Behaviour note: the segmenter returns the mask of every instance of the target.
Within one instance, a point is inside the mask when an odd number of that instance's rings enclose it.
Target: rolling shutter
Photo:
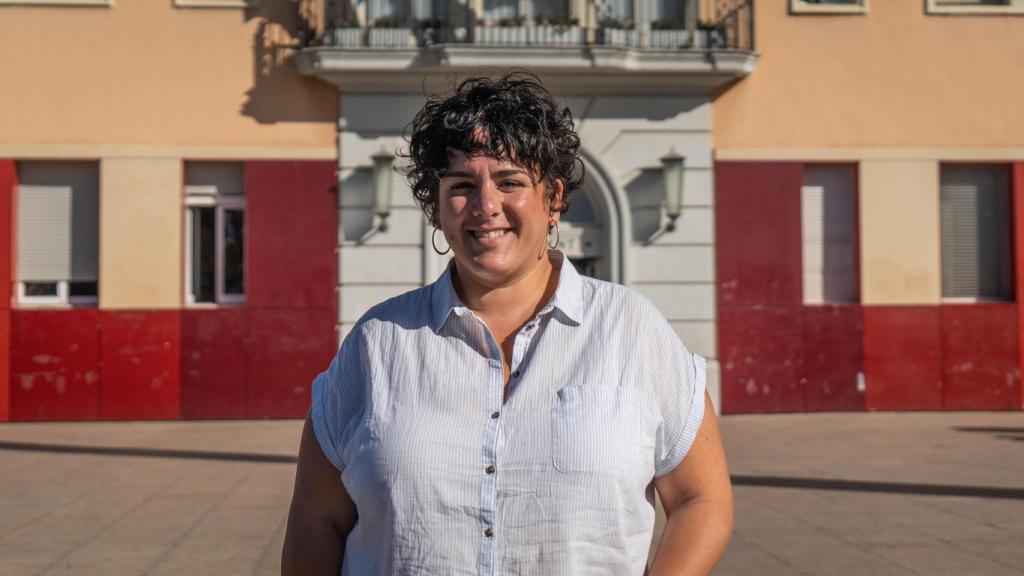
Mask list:
[[[192,195],[243,195],[244,189],[243,181],[244,181],[242,163],[234,162],[187,162],[185,168],[186,193]]]
[[[21,162],[18,166],[19,175],[18,198],[18,245],[17,276],[19,281],[79,281],[94,282],[98,280],[98,164],[91,162]]]
[[[812,165],[805,168],[801,199],[802,257],[804,302],[810,304],[854,302],[858,299],[856,248],[854,176],[855,167]]]
[[[1011,295],[1008,172],[1006,166],[943,166],[941,170],[941,243],[943,296],[956,298],[1009,299]]]

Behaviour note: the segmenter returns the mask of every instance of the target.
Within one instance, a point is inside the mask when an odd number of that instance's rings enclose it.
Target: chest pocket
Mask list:
[[[645,409],[645,397],[642,390],[630,387],[610,386],[567,386],[557,391],[552,414],[552,454],[554,468],[563,473],[606,473],[652,477],[654,472],[654,434],[651,421]]]

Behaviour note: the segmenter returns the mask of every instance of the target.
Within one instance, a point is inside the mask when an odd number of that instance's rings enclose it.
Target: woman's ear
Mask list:
[[[564,180],[558,179],[553,182],[551,194],[549,196],[549,219],[551,223],[559,223],[563,205],[564,193]]]

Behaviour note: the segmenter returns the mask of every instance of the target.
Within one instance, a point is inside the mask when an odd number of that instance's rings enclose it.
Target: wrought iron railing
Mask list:
[[[583,26],[575,19],[565,18],[554,21],[527,22],[522,19],[505,19],[491,23],[479,22],[458,22],[459,18],[444,20],[425,20],[380,18],[368,25],[359,26],[347,0],[298,0],[299,13],[298,40],[304,46],[330,46],[349,49],[368,48],[412,48],[443,44],[468,44],[484,46],[535,46],[558,47],[606,46],[666,50],[754,50],[753,0],[715,0],[709,7],[702,1],[703,10],[712,12],[701,17],[686,10],[686,20],[674,21],[638,22],[604,19],[595,26]]]

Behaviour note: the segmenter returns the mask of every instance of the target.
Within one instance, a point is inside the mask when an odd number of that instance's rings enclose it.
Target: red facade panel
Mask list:
[[[337,261],[335,251],[337,240],[336,164],[332,162],[288,161],[260,161],[245,163],[247,247],[247,302],[250,307],[336,307]]]
[[[1013,165],[1012,187],[1013,191],[1012,203],[1013,209],[1014,248],[1015,288],[1018,307],[1018,328],[1017,332],[1020,348],[1018,363],[1024,370],[1024,337],[1020,336],[1024,334],[1024,162],[1018,162]],[[1024,409],[1024,384],[1019,387],[1021,393],[1016,407]]]
[[[100,353],[102,372],[99,416],[104,419],[159,419],[178,418],[180,414],[180,311],[100,311]]]
[[[863,373],[863,314],[860,305],[806,306],[803,311],[804,386],[807,411],[864,410],[864,393],[858,389],[858,375]]]
[[[12,297],[12,288],[14,280],[14,262],[16,213],[15,209],[17,178],[16,166],[14,161],[0,159],[0,232],[0,265],[0,310],[10,309]]]
[[[248,339],[246,366],[247,381],[246,394],[246,418],[296,418],[305,416],[310,404],[310,383],[315,376],[326,368],[336,352],[335,313],[333,308],[308,308],[304,309],[248,309],[246,316]]]
[[[718,298],[720,303],[798,304],[802,302],[802,267],[800,194],[803,178],[803,164],[784,162],[718,162],[715,166],[716,261],[718,282]]]
[[[1007,409],[1019,407],[1020,394],[1020,351],[1017,332],[1018,328],[1017,305],[1010,303],[991,304],[945,305],[941,307],[942,315],[943,407],[947,409],[973,410],[978,409]]]
[[[801,305],[722,305],[719,309],[719,344],[722,380],[722,410],[728,413],[759,412],[788,412],[804,410],[804,393],[800,383],[804,353]]]
[[[10,399],[9,378],[11,373],[10,360],[10,351],[11,347],[10,334],[10,310],[4,309],[0,309],[0,422],[6,421],[10,419]]]
[[[863,308],[864,322],[864,362],[866,377],[865,408],[873,410],[932,410],[942,408],[941,327],[941,314],[938,306],[867,306]]]
[[[101,377],[97,332],[98,312],[94,309],[77,309],[73,310],[11,310],[10,369],[12,385],[10,389],[10,416],[12,420],[58,420],[91,419],[98,417],[98,402]]]
[[[181,417],[186,418],[243,418],[245,414],[245,386],[246,382],[245,365],[245,310],[241,308],[225,308],[214,310],[183,310],[181,319]]]

